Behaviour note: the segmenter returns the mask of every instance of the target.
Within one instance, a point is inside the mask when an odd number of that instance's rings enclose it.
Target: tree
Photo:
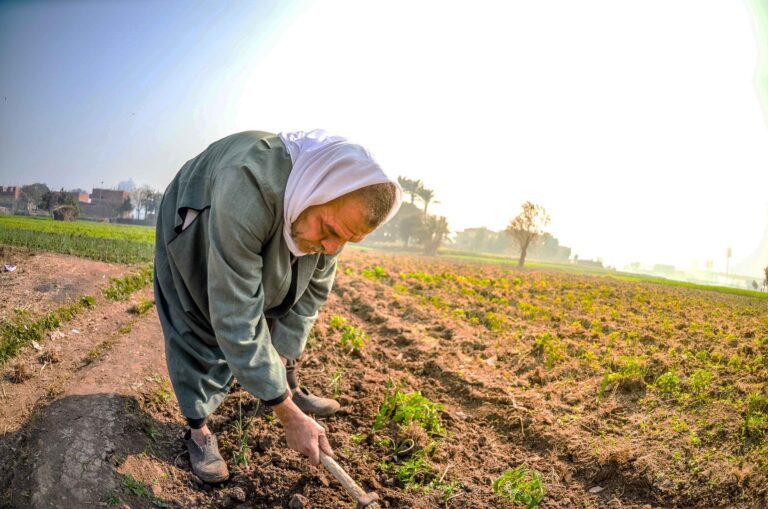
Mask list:
[[[163,193],[156,191],[148,185],[142,185],[134,190],[130,195],[132,201],[135,205],[137,209],[137,219],[146,219],[148,214],[154,214],[159,206]],[[143,218],[141,212],[143,208]]]
[[[427,211],[429,203],[434,199],[434,191],[423,187],[423,186],[416,190],[416,196],[417,194],[424,204],[424,216],[427,217]]]
[[[153,190],[147,197],[145,201],[145,220],[148,213],[150,215],[155,215],[160,205],[163,196],[163,192],[155,191]]]
[[[404,203],[401,207],[394,219],[397,220],[398,235],[407,247],[411,238],[420,238],[424,227],[424,219],[422,213],[415,205],[408,203]]]
[[[132,202],[130,197],[126,197],[122,205],[118,208],[118,212],[122,215],[122,214],[131,212],[134,210],[134,206]]]
[[[27,202],[27,210],[30,212],[38,207],[46,208],[40,205],[43,195],[50,192],[50,190],[46,184],[42,183],[34,183],[28,185],[22,186],[21,190]]]
[[[763,284],[767,292],[768,290],[768,267],[767,265],[764,269],[765,278]]]
[[[506,233],[512,236],[518,244],[520,249],[520,257],[518,263],[518,267],[523,267],[525,262],[528,249],[532,242],[545,233],[544,229],[550,222],[550,217],[542,206],[527,201],[522,204],[522,212],[511,221],[506,229]]]
[[[424,228],[422,235],[422,242],[424,254],[431,256],[436,255],[438,249],[447,237],[450,232],[446,218],[443,216],[433,216],[425,217]]]
[[[410,195],[411,199],[410,203],[413,204],[421,189],[423,188],[423,183],[419,180],[413,180],[402,176],[398,176],[398,182],[405,193]]]
[[[61,190],[56,192],[48,191],[42,195],[39,206],[51,212],[58,207],[62,205],[67,205],[73,208],[73,217],[79,215],[80,211],[78,197],[75,193],[67,192],[66,193],[63,188]]]

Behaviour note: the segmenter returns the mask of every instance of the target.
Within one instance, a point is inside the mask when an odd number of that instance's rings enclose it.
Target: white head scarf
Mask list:
[[[402,201],[402,191],[396,179],[390,178],[380,167],[364,147],[350,142],[346,138],[330,134],[323,130],[318,129],[310,131],[280,132],[279,136],[288,149],[293,165],[287,184],[284,200],[284,220],[283,235],[290,250],[296,257],[308,254],[300,250],[291,236],[291,226],[303,211],[311,206],[323,204],[341,196],[361,188],[380,183],[393,182],[396,187],[396,200],[384,222],[392,218],[397,212]]]

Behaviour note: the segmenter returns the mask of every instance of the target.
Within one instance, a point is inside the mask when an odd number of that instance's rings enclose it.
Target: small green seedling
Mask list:
[[[441,434],[444,430],[438,413],[444,408],[442,404],[432,402],[417,391],[409,393],[403,393],[398,386],[392,380],[388,380],[384,399],[375,418],[373,429],[375,431],[382,428],[389,422],[404,426],[414,422],[424,429],[430,435]]]
[[[348,325],[345,326],[341,336],[340,343],[342,349],[352,352],[361,350],[365,344],[367,337],[366,333],[354,327]]]
[[[494,493],[516,503],[525,504],[526,509],[531,509],[537,506],[544,499],[545,491],[542,474],[534,470],[527,469],[523,464],[515,468],[507,470],[498,478],[493,483],[492,488]]]

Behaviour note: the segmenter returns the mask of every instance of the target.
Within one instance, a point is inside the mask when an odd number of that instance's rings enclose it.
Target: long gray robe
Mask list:
[[[199,419],[212,413],[225,397],[235,377],[248,392],[264,400],[276,400],[287,393],[285,371],[279,355],[295,360],[302,352],[320,306],[326,301],[335,277],[336,255],[315,254],[292,258],[282,234],[284,193],[292,165],[289,154],[279,137],[265,132],[250,131],[230,136],[212,144],[205,151],[185,164],[166,190],[158,215],[155,264],[155,298],[165,338],[167,363],[172,384],[183,414],[187,417]],[[185,209],[201,210],[196,219],[182,231]],[[296,271],[294,278],[295,292],[290,292],[292,270]],[[273,320],[272,331],[267,327],[266,318]]]

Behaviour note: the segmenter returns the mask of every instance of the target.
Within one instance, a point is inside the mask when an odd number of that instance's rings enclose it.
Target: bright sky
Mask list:
[[[389,172],[423,180],[441,203],[429,206],[432,212],[446,215],[453,230],[481,226],[502,230],[526,199],[543,205],[553,218],[549,230],[583,259],[598,257],[620,267],[629,262],[670,263],[685,268],[712,258],[716,269],[724,269],[726,248],[733,248],[731,267],[757,250],[768,224],[768,129],[758,96],[765,94],[768,75],[759,66],[757,16],[766,12],[765,0],[651,0],[619,3],[615,0],[485,1],[320,1],[163,2],[109,1],[0,3],[0,186],[43,181],[56,188],[112,186],[128,178],[163,189],[184,162],[220,137],[246,129],[278,131],[325,127],[367,145]]]

